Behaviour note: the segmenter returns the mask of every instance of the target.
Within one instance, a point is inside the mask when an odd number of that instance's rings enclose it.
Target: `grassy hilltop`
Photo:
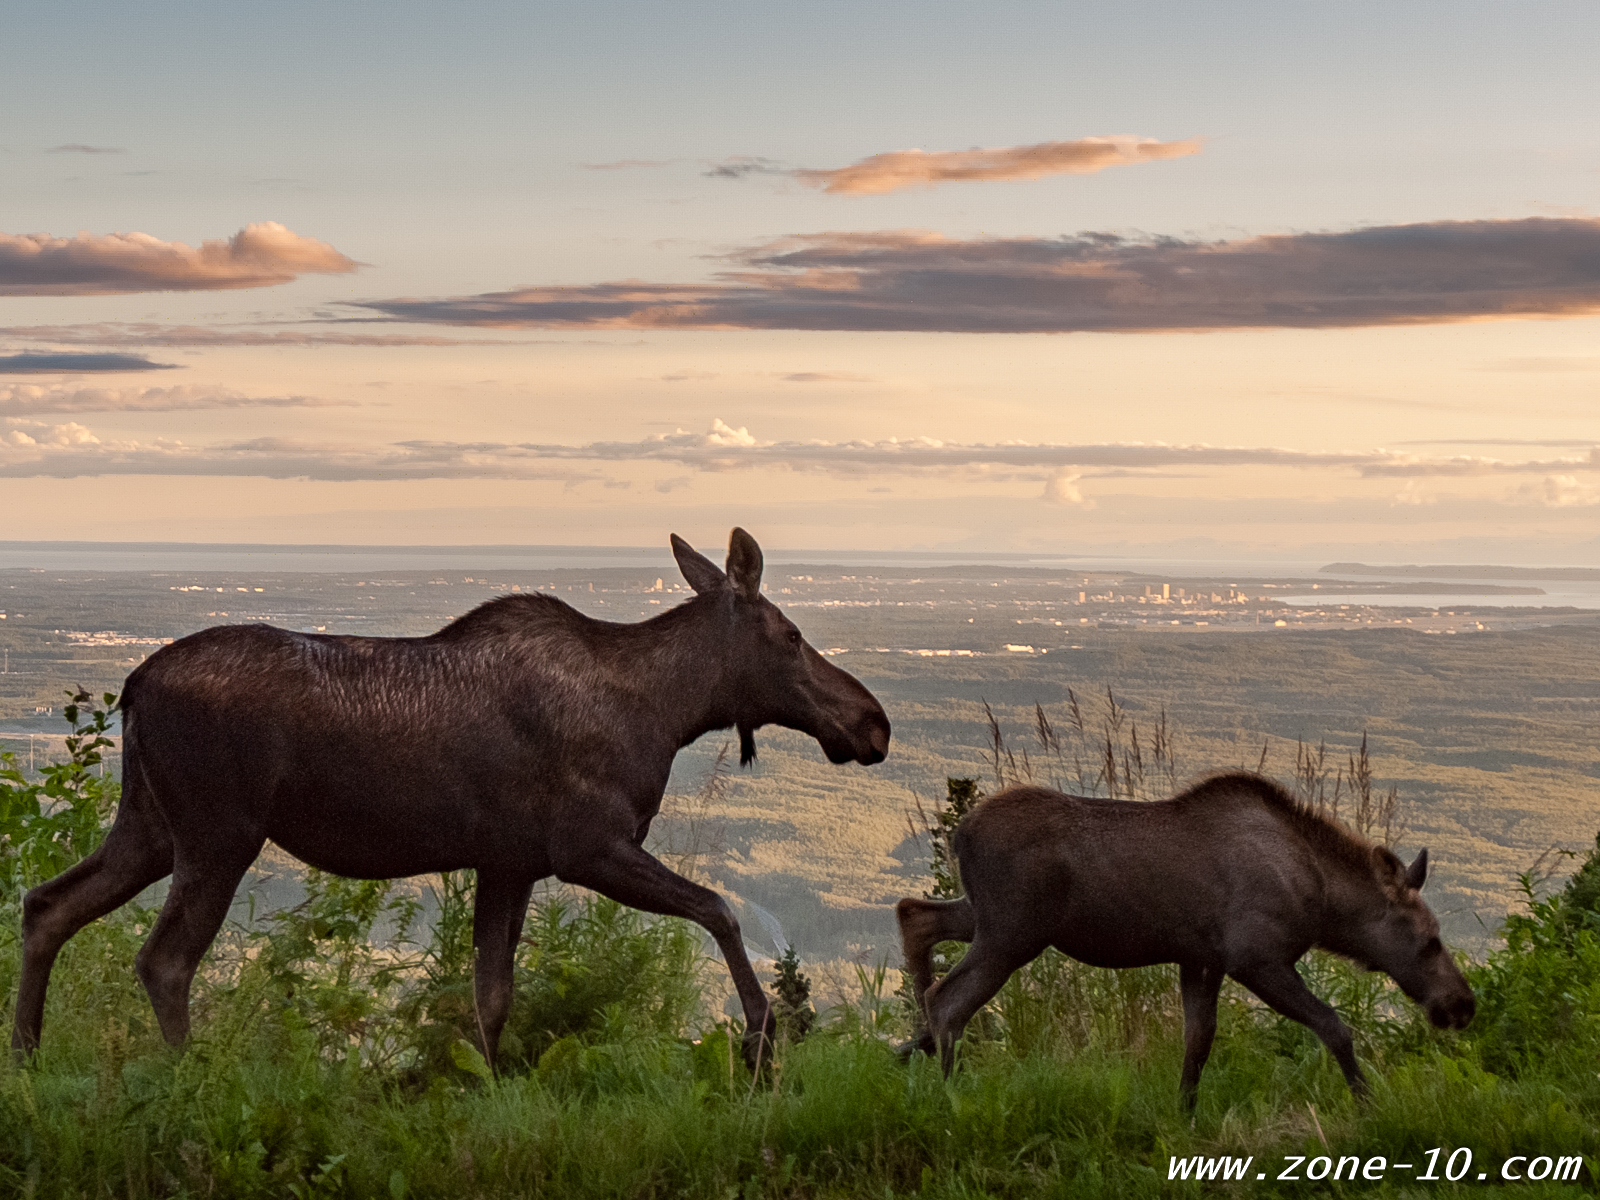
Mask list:
[[[855,997],[810,1022],[785,1016],[775,1058],[753,1077],[736,1054],[740,1029],[714,1011],[721,966],[702,957],[697,930],[591,898],[545,894],[534,908],[518,955],[517,999],[496,1077],[472,1045],[469,873],[439,881],[436,920],[421,929],[414,898],[392,886],[310,875],[304,902],[220,939],[196,983],[196,1036],[181,1053],[162,1046],[130,963],[154,912],[135,903],[85,930],[65,948],[56,970],[42,1049],[28,1065],[0,1060],[0,1194],[34,1197],[770,1197],[1295,1194],[1359,1186],[1385,1195],[1458,1194],[1485,1177],[1521,1196],[1588,1193],[1600,1169],[1600,839],[1593,856],[1553,894],[1530,874],[1510,881],[1523,898],[1484,958],[1466,967],[1480,1006],[1465,1034],[1439,1034],[1381,977],[1318,954],[1302,965],[1312,986],[1346,1015],[1375,1086],[1371,1103],[1357,1106],[1315,1037],[1228,985],[1195,1119],[1176,1103],[1182,1028],[1171,969],[1099,972],[1049,954],[1015,977],[974,1027],[950,1082],[926,1058],[900,1063],[890,1045],[911,1031],[911,1010],[880,971],[863,970]],[[118,789],[98,768],[103,722],[86,710],[71,759],[33,780],[9,764],[0,774],[0,985],[15,997],[20,894],[97,845]],[[790,966],[787,1015],[804,1011],[806,979]],[[1361,1168],[1361,1185],[1306,1182]]]

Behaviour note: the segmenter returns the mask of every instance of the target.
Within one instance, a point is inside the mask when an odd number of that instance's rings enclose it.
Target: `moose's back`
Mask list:
[[[427,638],[363,638],[304,634],[261,626],[223,626],[203,631],[161,649],[129,676],[123,697],[129,758],[151,783],[167,819],[202,829],[243,821],[314,866],[356,877],[389,877],[484,864],[497,858],[538,862],[556,809],[581,802],[584,788],[617,770],[614,729],[605,728],[618,688],[598,663],[577,624],[530,596],[487,620],[474,614]]]
[[[955,844],[963,884],[982,920],[1028,923],[1027,937],[1039,937],[1081,961],[1108,968],[1219,958],[1226,960],[1266,935],[1298,956],[1314,941],[1324,880],[1314,848],[1282,811],[1245,789],[1201,789],[1172,800],[1148,803],[1072,796],[1042,788],[1012,787],[985,800],[957,829]],[[999,909],[989,899],[1005,897],[1005,918],[986,918]]]

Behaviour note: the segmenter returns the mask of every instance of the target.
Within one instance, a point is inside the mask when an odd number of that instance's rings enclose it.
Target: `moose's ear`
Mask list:
[[[742,528],[736,527],[731,531],[727,568],[727,577],[732,584],[737,595],[749,602],[759,598],[764,562],[762,551],[752,536]]]
[[[1405,883],[1408,888],[1420,891],[1426,879],[1428,868],[1428,849],[1423,848],[1406,871],[1405,876]]]
[[[671,544],[675,559],[685,579],[697,594],[708,594],[724,589],[728,584],[727,576],[711,561],[696,551],[683,539],[675,534],[671,534]]]
[[[1381,881],[1386,884],[1397,886],[1404,884],[1405,867],[1402,861],[1384,846],[1374,846],[1371,850],[1371,856],[1374,867]]]

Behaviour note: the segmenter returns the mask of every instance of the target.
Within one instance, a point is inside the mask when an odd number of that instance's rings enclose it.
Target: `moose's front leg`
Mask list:
[[[1314,1032],[1334,1056],[1357,1099],[1367,1096],[1369,1087],[1354,1055],[1352,1034],[1333,1009],[1310,992],[1291,962],[1258,965],[1247,970],[1234,970],[1229,973],[1277,1011],[1305,1025]]]
[[[743,1008],[746,1024],[743,1052],[753,1071],[763,1062],[770,1062],[776,1019],[745,953],[739,926],[727,904],[717,893],[681,877],[632,842],[624,841],[611,843],[599,855],[559,865],[556,874],[564,882],[582,885],[628,906],[656,914],[687,918],[702,926],[713,936],[722,952]]]

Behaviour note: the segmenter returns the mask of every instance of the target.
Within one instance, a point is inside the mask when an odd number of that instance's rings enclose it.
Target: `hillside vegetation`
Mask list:
[[[1157,603],[1163,584],[1142,577],[977,567],[924,569],[771,568],[769,588],[811,640],[878,693],[896,726],[889,760],[871,769],[829,766],[809,739],[779,729],[762,730],[754,769],[729,772],[710,803],[690,803],[704,788],[724,739],[715,733],[680,755],[657,845],[683,842],[686,809],[692,812],[704,875],[742,900],[751,946],[770,956],[780,952],[756,906],[815,963],[819,988],[835,998],[852,989],[855,963],[896,962],[891,905],[916,890],[929,847],[911,837],[906,818],[942,794],[946,777],[977,777],[994,786],[983,703],[990,704],[1013,751],[1037,755],[1035,704],[1067,737],[1069,688],[1092,711],[1110,689],[1144,731],[1166,710],[1178,779],[1261,762],[1278,779],[1292,776],[1297,742],[1327,746],[1327,761],[1340,764],[1367,738],[1376,786],[1398,789],[1406,817],[1402,854],[1428,846],[1434,865],[1427,893],[1452,944],[1487,954],[1503,915],[1518,903],[1514,880],[1548,850],[1585,848],[1600,804],[1600,614],[1520,609],[1371,609],[1329,601],[1316,612],[1290,612],[1278,598],[1312,582],[1173,579],[1186,603]],[[0,747],[24,752],[34,731],[38,763],[60,753],[62,690],[117,691],[130,667],[167,638],[241,619],[336,633],[424,634],[480,601],[513,589],[550,591],[596,617],[634,621],[682,600],[670,573],[595,569],[462,575],[391,572],[379,575],[0,571],[0,636],[12,673],[0,677]],[[298,898],[293,864],[269,857],[251,880],[258,915]]]
[[[1194,1121],[1177,1106],[1181,1027],[1171,970],[1096,972],[1049,953],[1013,979],[969,1038],[950,1082],[926,1058],[900,1063],[890,1043],[910,1033],[910,1010],[881,971],[862,969],[853,1001],[829,1009],[811,1029],[789,1018],[773,1064],[752,1077],[737,1056],[739,1029],[704,999],[722,969],[701,956],[699,931],[585,896],[544,895],[532,912],[518,959],[517,1004],[498,1077],[472,1045],[468,874],[440,880],[426,931],[413,897],[389,886],[310,875],[303,903],[219,940],[196,985],[196,1035],[182,1052],[162,1046],[130,964],[154,913],[136,903],[87,928],[64,950],[54,976],[43,1047],[30,1063],[0,1065],[0,1194],[30,1196],[712,1197],[1196,1195],[1225,1185],[1176,1176],[1197,1161],[1251,1160],[1234,1192],[1322,1191],[1304,1173],[1382,1158],[1377,1194],[1446,1194],[1566,1159],[1569,1183],[1517,1183],[1518,1196],[1591,1191],[1600,1167],[1600,846],[1557,891],[1527,871],[1509,882],[1521,899],[1486,956],[1466,966],[1479,998],[1478,1020],[1463,1034],[1438,1033],[1380,977],[1316,954],[1302,966],[1314,988],[1344,1013],[1375,1083],[1372,1102],[1357,1106],[1317,1040],[1230,986]],[[99,774],[105,715],[83,696],[70,759],[33,779],[8,763],[0,775],[0,988],[15,997],[20,894],[97,845],[116,797],[115,778]],[[791,1000],[804,982],[791,959],[786,982]],[[940,886],[922,863],[915,890]],[[1299,1159],[1298,1184],[1277,1181]]]

